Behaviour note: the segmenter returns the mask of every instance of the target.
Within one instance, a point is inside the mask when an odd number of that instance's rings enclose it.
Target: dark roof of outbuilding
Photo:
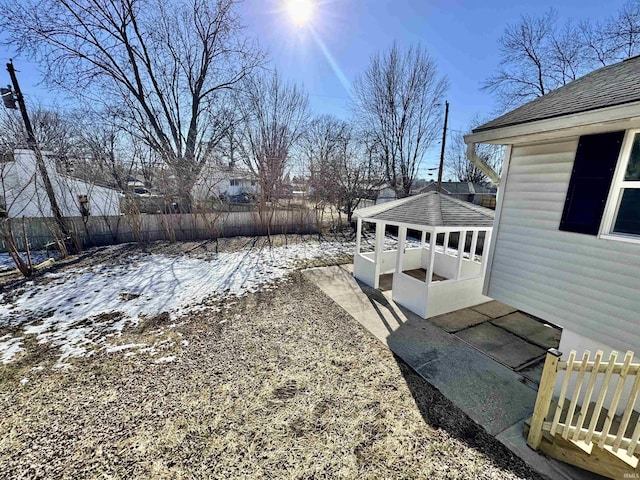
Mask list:
[[[615,64],[603,67],[569,83],[484,124],[473,129],[473,134],[489,130],[578,113],[640,101],[640,56],[636,56]]]
[[[357,217],[390,222],[435,227],[492,227],[495,214],[493,210],[475,205],[446,195],[442,195],[437,192],[428,192],[423,194],[405,198],[375,206],[359,209],[354,212]]]
[[[495,187],[487,186],[482,184],[469,182],[442,182],[442,189],[445,193],[452,194],[495,194],[497,190]],[[433,181],[419,191],[422,193],[430,191],[435,191],[437,188],[437,182]],[[473,193],[470,187],[473,186]]]

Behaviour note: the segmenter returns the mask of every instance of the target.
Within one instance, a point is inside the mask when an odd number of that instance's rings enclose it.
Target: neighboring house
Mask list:
[[[192,190],[193,199],[197,201],[212,200],[220,198],[227,198],[247,194],[254,196],[259,193],[258,179],[250,172],[234,166],[222,165],[216,162],[208,165],[204,167]]]
[[[623,353],[627,348],[640,354],[640,56],[602,68],[476,128],[465,138],[471,160],[495,178],[474,152],[474,145],[482,143],[505,145],[506,149],[499,189],[493,240],[484,290],[486,295],[562,327],[560,348],[565,354],[571,350],[604,350],[606,357],[612,349]]]
[[[388,184],[386,183],[372,189],[375,197],[375,204],[377,205],[382,204],[396,200],[397,196],[395,190]]]
[[[464,201],[470,202],[479,205],[490,207],[495,207],[496,191],[496,187],[470,182],[442,182],[442,193]],[[422,193],[434,191],[438,191],[438,183],[432,180],[417,193]]]
[[[3,211],[10,217],[16,218],[23,217],[53,217],[49,199],[46,193],[40,173],[37,167],[35,155],[32,150],[20,149],[14,151],[13,157],[4,157],[0,164],[1,178],[0,191]],[[43,153],[46,169],[59,206],[64,216],[74,217],[91,215],[110,216],[120,214],[120,200],[121,194],[115,190],[86,182],[59,173],[54,158]]]

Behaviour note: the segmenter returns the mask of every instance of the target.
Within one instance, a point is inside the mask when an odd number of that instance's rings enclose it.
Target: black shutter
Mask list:
[[[625,132],[618,131],[601,134],[588,135],[580,137],[560,225],[560,230],[586,234],[597,235],[599,230],[610,188],[620,151]]]

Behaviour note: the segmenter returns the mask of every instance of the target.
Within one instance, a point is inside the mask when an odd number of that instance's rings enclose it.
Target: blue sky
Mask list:
[[[310,96],[313,113],[328,113],[347,118],[349,101],[348,84],[365,69],[372,54],[387,48],[395,41],[402,47],[419,42],[430,52],[441,72],[449,78],[450,86],[447,98],[450,103],[450,129],[466,130],[474,114],[489,115],[494,111],[494,101],[489,93],[480,90],[481,82],[495,72],[499,61],[498,40],[507,24],[517,22],[522,14],[540,15],[552,6],[557,10],[561,21],[570,17],[577,21],[585,19],[601,19],[617,12],[625,0],[541,0],[524,2],[515,0],[316,0],[312,30],[294,26],[283,9],[284,0],[245,0],[239,11],[250,35],[257,37],[262,46],[268,49],[272,62],[286,78],[304,85]],[[59,96],[38,86],[41,77],[36,66],[19,57],[15,61],[27,100],[51,106]],[[435,165],[438,157],[437,149],[425,159],[424,168]],[[15,53],[4,47],[0,47],[0,58],[4,64]],[[9,77],[0,73],[0,84],[8,83]]]
[[[367,67],[371,55],[387,48],[395,41],[402,46],[420,42],[436,61],[440,71],[448,77],[450,86],[447,98],[450,103],[450,127],[454,130],[466,130],[474,114],[490,115],[494,110],[495,105],[490,93],[480,90],[481,82],[496,71],[499,61],[498,40],[507,24],[517,22],[522,14],[541,15],[552,6],[557,10],[560,22],[570,17],[577,21],[585,19],[602,19],[618,11],[625,0],[540,0],[527,2],[514,0],[317,0],[313,27],[349,83]],[[246,0],[243,7],[245,21],[249,29],[270,52],[274,65],[290,79],[303,84],[309,93],[314,113],[329,113],[344,117],[348,116],[349,95],[313,36],[308,31],[293,26],[282,7],[282,0]],[[424,168],[435,165],[439,154],[436,148],[425,160]]]

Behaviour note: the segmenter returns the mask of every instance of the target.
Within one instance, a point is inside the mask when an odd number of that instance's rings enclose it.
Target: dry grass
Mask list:
[[[0,367],[0,466],[3,478],[413,478],[483,479],[536,478],[525,466],[364,331],[336,305],[297,273],[275,290],[247,296],[221,312],[199,312],[172,333],[175,362],[155,364],[146,356],[100,355],[75,361],[69,371],[50,370],[55,357],[45,351],[21,358],[17,364]],[[126,341],[135,341],[138,335],[150,335],[146,330],[126,333]]]

